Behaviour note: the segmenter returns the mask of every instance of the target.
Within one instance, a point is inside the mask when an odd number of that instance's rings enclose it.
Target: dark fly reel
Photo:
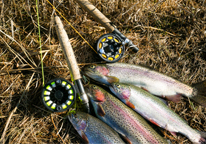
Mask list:
[[[67,110],[73,105],[76,98],[76,92],[74,87],[70,82],[66,80],[61,78],[57,78],[50,81],[45,85],[42,91],[41,97],[44,105],[51,111],[56,112],[62,112]]]
[[[97,42],[97,51],[100,57],[104,60],[111,63],[112,62],[118,62],[116,61],[120,60],[124,53],[125,49],[124,45],[122,44],[122,40],[116,35],[112,33],[108,33],[110,34],[106,34],[100,37]]]

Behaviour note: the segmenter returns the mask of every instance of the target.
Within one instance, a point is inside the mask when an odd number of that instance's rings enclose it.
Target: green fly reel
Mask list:
[[[122,42],[122,39],[115,34],[111,33],[107,34],[106,34],[102,36],[98,39],[96,47],[97,47],[97,51],[99,55],[103,60],[111,63],[112,62],[118,62],[116,61],[120,60],[124,53],[125,49],[125,47]]]
[[[48,110],[55,112],[62,112],[67,110],[74,104],[76,97],[76,92],[74,87],[70,82],[66,80],[61,78],[57,78],[50,81],[44,86],[41,96],[43,104],[45,105]]]

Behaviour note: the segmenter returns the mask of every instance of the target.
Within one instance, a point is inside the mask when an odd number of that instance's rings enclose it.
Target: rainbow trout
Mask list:
[[[107,85],[111,85],[111,83],[115,82],[132,84],[141,88],[153,94],[154,95],[166,98],[172,101],[177,102],[181,100],[181,96],[185,96],[190,98],[197,102],[198,103],[206,107],[206,81],[199,85],[201,88],[201,92],[198,88],[193,88],[176,80],[172,78],[144,67],[129,64],[121,63],[110,63],[108,64],[96,64],[88,66],[87,65],[84,69],[85,74],[95,80],[105,84]]]
[[[152,128],[146,121],[145,119],[128,107],[119,100],[101,88],[95,85],[90,84],[88,89],[85,90],[90,98],[90,99],[97,117],[107,124],[120,134],[123,138],[123,139],[129,143],[151,143],[155,144],[166,143],[168,142],[163,138],[154,130]]]
[[[72,124],[82,138],[88,143],[94,143],[103,144],[107,143],[114,144],[112,143],[121,144],[125,142],[119,137],[119,136],[117,132],[116,132],[110,127],[100,120],[86,113],[80,112],[75,113],[77,114],[72,114],[68,116],[69,119]]]
[[[169,131],[170,131],[174,136],[176,132],[180,133],[184,135],[188,138],[194,143],[200,143],[205,142],[205,140],[198,131],[197,131],[193,129],[180,117],[174,112],[170,109],[167,106],[162,100],[157,97],[156,97],[144,90],[138,87],[134,86],[130,84],[113,83],[111,87],[110,85],[110,90],[123,102],[133,109],[145,118],[156,125]]]

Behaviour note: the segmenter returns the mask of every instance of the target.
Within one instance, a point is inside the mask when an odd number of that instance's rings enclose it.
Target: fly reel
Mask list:
[[[50,81],[45,85],[42,91],[41,97],[42,99],[43,104],[47,107],[46,108],[53,112],[62,112],[67,110],[73,105],[76,98],[76,92],[74,87],[70,82],[66,80],[61,78],[57,78]]]
[[[124,53],[125,49],[125,47],[121,39],[122,38],[119,38],[116,34],[110,33],[108,34],[103,35],[98,39],[97,44],[97,51],[99,55],[103,60],[111,63],[114,62],[118,62],[116,61],[120,60]]]

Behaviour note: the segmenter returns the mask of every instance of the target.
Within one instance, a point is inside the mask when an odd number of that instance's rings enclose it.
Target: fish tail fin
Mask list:
[[[194,89],[193,95],[195,96],[191,97],[191,99],[203,106],[206,107],[206,80],[204,81],[193,85]]]
[[[201,82],[200,82],[193,85],[193,86],[197,91],[198,96],[199,95],[203,95],[206,96],[206,80]]]

